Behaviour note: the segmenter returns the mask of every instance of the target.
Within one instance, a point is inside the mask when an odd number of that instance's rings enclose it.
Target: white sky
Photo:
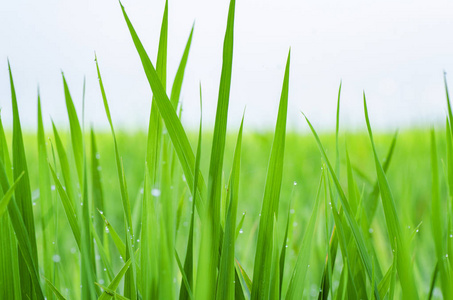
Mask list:
[[[443,70],[453,72],[453,2],[440,0],[371,1],[367,0],[319,1],[275,0],[237,0],[236,11],[233,75],[229,115],[229,128],[237,128],[246,105],[246,126],[251,129],[274,128],[287,51],[292,48],[290,83],[289,126],[294,129],[307,129],[299,111],[303,110],[318,128],[333,128],[335,121],[336,99],[340,78],[343,82],[341,123],[351,128],[364,128],[362,90],[366,91],[373,126],[382,129],[432,123],[443,120],[445,113],[445,94],[443,86]],[[76,106],[80,113],[83,77],[87,77],[86,106],[86,121],[94,123],[97,128],[108,128],[95,72],[94,50],[98,57],[115,126],[122,129],[147,128],[151,93],[139,59],[125,24],[118,2],[113,0],[44,0],[40,1],[16,0],[3,2],[0,8],[0,105],[4,124],[9,127],[11,123],[11,103],[6,58],[10,59],[16,86],[21,117],[25,127],[34,128],[36,123],[36,90],[39,83],[46,123],[52,118],[60,125],[68,124],[60,70],[65,72]],[[204,122],[212,124],[214,120],[220,74],[223,41],[228,7],[227,0],[171,0],[169,4],[169,42],[168,81],[172,82],[192,24],[196,23],[192,46],[182,91],[184,123],[195,128],[199,118],[198,83],[203,82]],[[123,4],[151,58],[155,62],[164,1],[124,0]],[[453,79],[451,74],[449,80],[453,91]]]

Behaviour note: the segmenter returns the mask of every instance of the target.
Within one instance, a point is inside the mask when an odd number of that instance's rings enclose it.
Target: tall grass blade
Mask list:
[[[218,282],[217,285],[217,299],[234,299],[235,293],[235,284],[231,284],[235,281],[235,269],[234,265],[235,245],[236,218],[237,212],[240,169],[242,142],[243,118],[241,124],[239,131],[234,154],[232,170],[230,176],[229,189],[228,194],[229,194],[227,215],[225,224],[220,261]]]
[[[253,276],[252,300],[259,299],[267,299],[269,296],[270,282],[270,276],[273,244],[272,237],[274,215],[278,215],[278,209],[283,169],[283,163],[285,143],[289,82],[290,52],[289,50],[286,66],[279,108],[277,121],[271,155],[269,163],[262,208],[259,226],[259,231],[255,259]]]
[[[397,213],[393,197],[384,171],[377,155],[370,124],[366,102],[365,94],[363,95],[364,101],[364,107],[367,126],[373,150],[376,168],[385,216],[388,231],[393,249],[397,248],[399,252],[398,259],[398,273],[400,280],[404,297],[408,299],[418,299],[418,295],[417,290],[412,272],[409,271],[412,265],[410,259],[410,254],[406,238],[403,234]]]
[[[81,126],[78,118],[72,98],[70,94],[69,87],[62,71],[62,75],[64,87],[65,99],[68,116],[70,125],[71,138],[73,151],[80,187],[82,187],[83,179],[83,152],[84,154],[83,145],[83,139]]]
[[[320,199],[320,195],[322,184],[322,176],[321,178],[317,193],[314,207],[303,238],[295,266],[293,270],[292,274],[285,299],[291,300],[292,299],[299,299],[303,297],[305,279],[309,266],[308,264],[312,249],[313,248],[312,243],[318,216]]]
[[[318,135],[315,130],[306,116],[304,116],[313,134],[319,149],[324,160],[327,166],[328,171],[331,176],[338,194],[339,194],[339,199],[341,204],[344,209],[344,214],[348,223],[350,227],[359,252],[361,260],[365,267],[368,276],[371,281],[372,271],[371,259],[366,248],[365,240],[348,202],[343,190],[329,160],[320,140]],[[378,290],[376,285],[374,288],[374,292],[376,299],[380,299]]]
[[[12,163],[14,180],[17,180],[20,175],[25,172],[24,176],[15,191],[15,199],[27,231],[30,243],[32,259],[38,265],[37,247],[31,193],[29,176],[23,140],[16,95],[11,68],[8,60],[8,64],[11,92],[13,116],[13,139],[12,146],[13,150],[12,154],[13,164]],[[32,287],[32,280],[28,271],[21,251],[19,254],[19,266],[21,283],[22,297],[27,297],[34,298],[33,288],[36,290],[39,287]]]
[[[123,14],[134,43],[143,65],[144,70],[148,80],[158,107],[159,111],[164,122],[181,165],[188,185],[193,195],[194,193],[193,187],[194,171],[195,158],[186,134],[176,113],[173,106],[167,96],[164,88],[155,69],[140,40],[121,3],[120,3]],[[206,199],[206,186],[203,178],[200,173],[197,190],[200,194],[200,200]],[[197,202],[197,209],[201,208]]]
[[[197,194],[195,192],[192,202],[191,220],[190,225],[188,241],[187,249],[186,254],[184,265],[184,271],[186,275],[189,286],[192,291],[194,290],[194,272],[193,268],[194,262],[194,253],[193,255],[194,247],[193,241],[194,237],[195,208],[196,198]],[[201,82],[200,84],[200,120],[198,136],[198,140],[196,154],[194,182],[194,189],[195,191],[198,184],[198,176],[200,168],[201,156],[202,134],[202,127],[203,121],[202,114],[203,116],[202,101],[202,93]],[[181,285],[180,296],[179,300],[185,300],[189,299],[189,290],[185,286]]]

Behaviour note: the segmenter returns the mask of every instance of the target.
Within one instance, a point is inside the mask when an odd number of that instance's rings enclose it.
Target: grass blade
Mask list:
[[[410,255],[406,239],[402,232],[401,227],[396,210],[394,201],[385,173],[379,160],[377,154],[374,142],[367,110],[365,94],[363,95],[364,101],[364,107],[367,126],[373,150],[375,162],[383,206],[390,238],[393,249],[397,248],[399,252],[398,259],[398,273],[402,287],[404,297],[408,299],[418,299],[418,295],[413,275],[411,271],[411,266]]]
[[[283,169],[283,161],[285,145],[286,126],[288,101],[289,81],[290,53],[289,50],[286,66],[279,108],[277,121],[272,149],[266,181],[263,203],[261,213],[256,254],[255,256],[253,285],[252,292],[252,300],[259,299],[267,299],[269,295],[270,281],[270,274],[273,244],[272,246],[272,238],[273,222],[274,215],[278,215],[278,208]]]

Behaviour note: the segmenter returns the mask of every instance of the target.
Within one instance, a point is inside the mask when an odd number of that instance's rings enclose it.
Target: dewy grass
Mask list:
[[[274,134],[250,133],[241,121],[238,134],[229,132],[227,124],[231,83],[234,75],[233,60],[235,1],[231,0],[226,25],[216,117],[212,133],[202,133],[202,118],[197,135],[185,129],[181,122],[180,97],[193,36],[196,32],[192,26],[170,91],[166,91],[169,3],[165,2],[156,63],[152,62],[123,6],[119,5],[152,91],[148,134],[129,137],[120,131],[115,131],[98,59],[95,64],[106,117],[111,133],[85,132],[83,113],[79,116],[70,93],[70,83],[62,76],[69,131],[52,124],[52,136],[47,141],[41,105],[42,101],[38,90],[37,105],[38,122],[36,135],[22,132],[12,71],[9,67],[13,120],[12,132],[5,131],[0,118],[0,299],[310,299],[384,299],[451,298],[453,294],[453,135],[453,117],[446,81],[445,85],[448,111],[445,130],[410,131],[392,135],[373,135],[365,98],[364,107],[368,135],[351,134],[344,140],[340,130],[340,84],[337,101],[336,129],[334,135],[318,135],[313,125],[307,120],[312,137],[286,132],[286,123],[290,85],[290,56],[288,52]],[[334,148],[334,165],[329,155]],[[125,147],[132,142],[137,147]],[[200,112],[202,104],[200,83]]]

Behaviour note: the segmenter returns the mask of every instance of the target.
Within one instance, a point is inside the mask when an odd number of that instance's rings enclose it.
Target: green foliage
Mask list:
[[[52,137],[47,141],[39,90],[37,133],[22,132],[18,102],[10,68],[13,130],[5,130],[0,120],[0,299],[244,299],[349,299],[452,298],[453,235],[453,116],[445,78],[448,113],[445,130],[414,130],[392,135],[373,135],[364,96],[364,110],[368,133],[347,134],[347,144],[340,131],[340,84],[337,101],[336,128],[334,134],[319,135],[306,117],[312,136],[286,130],[290,80],[290,52],[288,54],[274,133],[249,133],[242,119],[237,136],[228,129],[227,123],[233,67],[235,0],[231,0],[226,25],[216,116],[213,128],[206,131],[202,124],[202,102],[200,82],[200,122],[198,134],[186,129],[182,124],[180,97],[194,32],[192,27],[173,81],[170,96],[167,92],[167,70],[169,3],[165,2],[155,68],[121,3],[120,7],[152,92],[148,132],[129,134],[115,130],[97,56],[95,61],[102,101],[111,132],[107,133],[93,129],[85,133],[83,110],[80,123],[75,107],[78,101],[71,97],[68,83],[63,75],[63,88],[69,123],[68,131],[52,123]],[[334,153],[335,165],[330,162],[329,153]],[[382,147],[389,148],[381,160]]]

